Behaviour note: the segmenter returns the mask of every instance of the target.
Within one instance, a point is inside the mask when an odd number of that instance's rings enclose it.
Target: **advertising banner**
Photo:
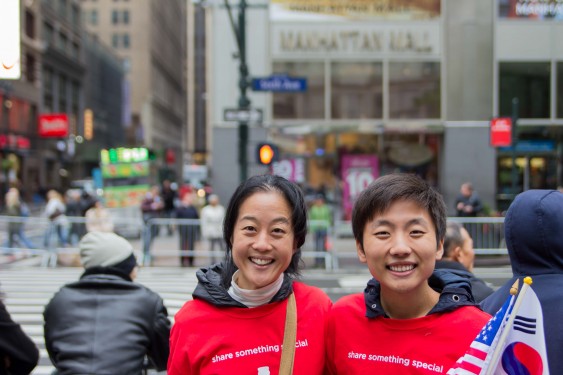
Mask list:
[[[506,147],[511,146],[512,142],[512,119],[508,117],[501,118],[492,118],[490,125],[490,142],[492,147]]]
[[[378,20],[406,21],[419,20],[429,20],[439,18],[441,11],[441,0],[349,0],[345,1],[337,0],[270,0],[270,18],[274,21],[302,21],[367,20],[371,21]]]
[[[66,113],[54,113],[52,114],[45,114],[39,115],[38,122],[38,135],[43,138],[53,138],[64,137],[68,136],[69,130],[69,126],[68,117]]]
[[[359,194],[372,182],[380,175],[378,157],[374,155],[344,155],[341,159],[341,172],[344,185],[343,190],[343,202],[344,220],[349,220],[351,216],[353,205]]]
[[[498,0],[499,18],[517,19],[540,20],[548,19],[551,20],[563,20],[563,2],[560,0]]]
[[[20,35],[20,0],[0,0],[0,79],[21,79],[21,57],[20,44],[21,40]]]
[[[305,164],[304,159],[300,158],[294,159],[287,159],[281,160],[272,164],[272,173],[279,176],[283,177],[292,182],[301,183],[305,182]]]

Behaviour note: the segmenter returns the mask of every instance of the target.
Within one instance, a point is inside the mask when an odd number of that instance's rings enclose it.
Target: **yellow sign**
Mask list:
[[[348,20],[426,20],[439,18],[441,13],[441,0],[349,0],[345,1],[337,0],[270,0],[270,16],[273,21],[298,21],[311,20],[328,21],[337,19]]]

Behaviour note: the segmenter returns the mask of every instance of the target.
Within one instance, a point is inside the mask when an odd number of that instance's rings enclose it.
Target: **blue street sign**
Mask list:
[[[307,90],[307,79],[302,77],[290,77],[286,75],[271,75],[273,76],[252,79],[252,89],[255,91],[288,92],[303,92]]]

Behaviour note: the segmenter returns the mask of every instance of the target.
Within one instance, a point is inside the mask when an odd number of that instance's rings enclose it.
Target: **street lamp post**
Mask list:
[[[247,90],[249,86],[249,74],[246,59],[246,14],[247,4],[246,0],[240,0],[239,5],[238,24],[235,24],[232,14],[231,8],[228,0],[224,0],[225,5],[237,44],[238,49],[239,67],[239,90],[240,94],[238,102],[238,110],[249,110],[251,102],[247,95]],[[241,182],[247,179],[247,153],[248,135],[249,129],[247,121],[239,121],[238,126],[238,158],[240,169],[240,180]]]

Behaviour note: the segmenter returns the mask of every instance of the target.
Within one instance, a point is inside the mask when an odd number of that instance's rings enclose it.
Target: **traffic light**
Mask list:
[[[257,145],[256,151],[257,163],[264,165],[270,165],[275,161],[279,160],[279,151],[278,147],[274,144],[270,143],[261,143]]]

